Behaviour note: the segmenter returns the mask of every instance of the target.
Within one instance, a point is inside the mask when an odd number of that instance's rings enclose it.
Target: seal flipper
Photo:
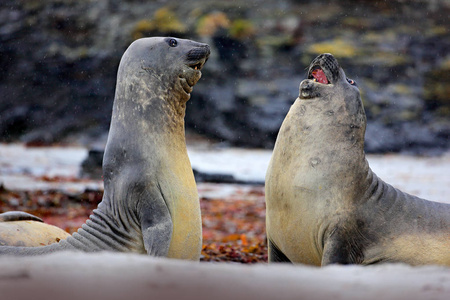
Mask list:
[[[268,238],[269,248],[268,246],[269,254],[269,262],[292,263],[282,251],[272,242],[270,238]]]
[[[42,222],[44,221],[40,218],[31,214],[25,212],[19,211],[8,211],[10,212],[1,213],[0,216],[0,222],[22,221],[33,221]]]
[[[144,206],[139,209],[140,215],[141,227],[144,245],[145,249],[149,255],[158,256],[167,256],[169,250],[173,229],[173,224],[169,210],[164,199],[160,193],[157,193],[158,196],[151,200],[147,199],[141,199],[140,203]],[[151,194],[146,197],[152,197]]]

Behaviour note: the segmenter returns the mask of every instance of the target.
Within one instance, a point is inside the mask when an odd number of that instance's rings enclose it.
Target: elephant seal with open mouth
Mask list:
[[[364,141],[366,118],[359,91],[354,81],[347,78],[337,61],[331,54],[322,54],[313,60],[308,70],[308,79],[301,81],[299,95],[286,117],[280,129],[266,177],[267,231],[269,246],[269,260],[273,262],[280,261],[315,265],[342,264],[370,264],[386,262],[401,262],[413,265],[431,264],[450,265],[450,205],[425,200],[405,193],[384,182],[371,171],[364,154]]]
[[[202,228],[199,201],[195,182],[185,143],[184,120],[186,104],[190,97],[193,87],[201,77],[201,69],[209,57],[210,49],[208,45],[188,40],[166,37],[151,37],[137,40],[131,44],[122,57],[119,67],[111,124],[103,162],[104,194],[101,203],[78,232],[56,244],[43,247],[0,247],[0,254],[35,255],[64,250],[99,251],[115,251],[145,253],[149,255],[183,259],[199,260],[202,242]]]

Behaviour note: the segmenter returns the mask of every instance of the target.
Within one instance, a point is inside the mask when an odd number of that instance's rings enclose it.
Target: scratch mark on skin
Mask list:
[[[317,165],[321,163],[321,162],[320,158],[316,157],[314,157],[310,159],[310,163],[311,167],[315,168]]]
[[[161,81],[161,77],[157,75],[155,70],[153,68],[147,67],[142,65],[141,68],[143,70],[152,76],[159,81]]]

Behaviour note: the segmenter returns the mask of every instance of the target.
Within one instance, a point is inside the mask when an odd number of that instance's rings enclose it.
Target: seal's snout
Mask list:
[[[182,74],[180,75],[181,85],[186,94],[190,94],[192,92],[192,88],[198,81],[201,77],[201,71],[208,59],[211,51],[209,45],[205,44],[198,43],[194,43],[189,45],[193,47],[188,50],[185,55],[185,63],[188,68],[187,71],[184,67]]]
[[[209,57],[210,53],[210,49],[209,45],[204,44],[204,45],[198,47],[192,48],[194,49],[189,50],[186,56],[189,63],[189,66],[195,69],[196,70],[201,70],[201,69],[206,62]]]
[[[308,78],[314,80],[312,81],[318,82],[324,84],[331,84],[336,82],[339,75],[339,71],[340,67],[337,61],[334,56],[328,53],[324,53],[316,57],[311,63],[308,72]]]
[[[199,47],[196,47],[190,50],[187,54],[188,61],[189,60],[196,60],[209,57],[210,53],[210,46],[205,44]]]

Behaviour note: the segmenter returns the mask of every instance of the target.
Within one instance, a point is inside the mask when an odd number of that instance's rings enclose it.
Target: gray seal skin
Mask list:
[[[405,193],[384,182],[371,171],[364,152],[364,141],[366,118],[358,89],[354,82],[348,79],[336,60],[331,54],[322,54],[313,60],[308,70],[308,79],[301,82],[298,97],[288,113],[280,129],[266,176],[266,226],[269,245],[269,261],[300,263],[320,266],[331,264],[369,264],[389,262],[401,262],[413,265],[433,264],[450,265],[450,205],[425,200]],[[314,72],[321,72],[327,79],[321,79]]]
[[[151,37],[137,40],[131,44],[122,57],[118,70],[116,90],[111,123],[103,161],[104,194],[102,201],[84,225],[70,237],[50,246],[30,248],[20,247],[0,247],[0,254],[34,255],[63,250],[136,252],[182,259],[199,260],[202,243],[202,228],[199,201],[195,182],[185,143],[184,120],[186,104],[190,97],[193,87],[201,77],[201,69],[209,57],[210,49],[208,45],[188,40],[166,37]]]

